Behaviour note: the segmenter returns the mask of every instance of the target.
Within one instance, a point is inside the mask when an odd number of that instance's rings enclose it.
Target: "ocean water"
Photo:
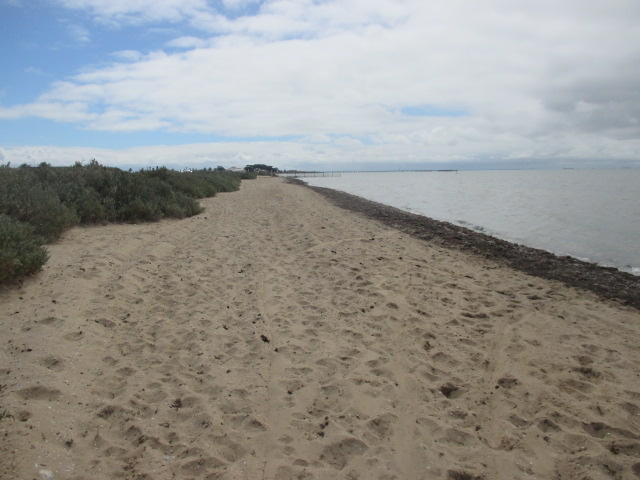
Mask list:
[[[498,171],[345,173],[338,177],[302,178],[309,184],[343,191],[408,211],[467,227],[513,242],[547,250],[557,254],[571,256],[640,275],[640,169],[613,169],[609,170],[520,170]]]

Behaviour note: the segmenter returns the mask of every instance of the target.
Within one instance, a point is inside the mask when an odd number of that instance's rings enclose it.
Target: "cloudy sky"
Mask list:
[[[58,166],[95,158],[103,164],[122,166],[225,166],[266,163],[283,168],[406,168],[412,166],[496,167],[640,165],[640,2],[636,0],[135,0],[0,0],[0,162],[14,164],[48,162]]]

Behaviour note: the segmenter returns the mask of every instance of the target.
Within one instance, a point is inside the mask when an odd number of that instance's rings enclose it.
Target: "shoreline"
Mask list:
[[[607,267],[568,256],[560,256],[544,250],[514,243],[460,226],[409,212],[345,192],[324,187],[316,187],[299,180],[290,179],[288,181],[308,188],[322,195],[341,208],[359,213],[423,240],[436,242],[448,248],[457,248],[474,253],[520,271],[540,278],[559,281],[568,286],[580,288],[594,293],[606,299],[618,300],[623,304],[640,310],[640,277],[611,267]]]
[[[243,182],[239,191],[203,200],[204,213],[181,220],[73,228],[50,248],[50,259],[41,273],[18,286],[0,290],[0,314],[3,329],[0,358],[0,477],[46,479],[236,480],[271,479],[345,480],[366,479],[507,480],[527,477],[550,480],[632,478],[640,477],[640,391],[638,387],[640,316],[638,310],[555,281],[538,278],[472,252],[420,238],[337,206],[319,193],[278,179],[266,178]]]

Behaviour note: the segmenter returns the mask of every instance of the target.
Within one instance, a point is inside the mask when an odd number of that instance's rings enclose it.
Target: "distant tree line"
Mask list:
[[[271,166],[263,164],[253,164],[251,165],[246,165],[244,169],[248,172],[264,173],[269,174],[274,174],[280,171],[278,168]]]

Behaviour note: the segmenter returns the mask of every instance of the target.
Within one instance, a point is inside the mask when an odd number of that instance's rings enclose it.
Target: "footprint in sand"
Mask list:
[[[393,433],[393,427],[398,419],[396,415],[389,413],[377,417],[371,420],[367,424],[368,428],[379,438],[383,440],[389,439]]]
[[[119,361],[110,356],[109,356],[102,358],[102,361],[108,365],[113,366],[117,364],[118,362]]]
[[[48,317],[37,322],[41,324],[54,327],[58,327],[64,323],[64,320],[61,319],[56,317]]]
[[[65,339],[71,341],[78,341],[83,338],[83,331],[78,331],[76,332],[72,332],[67,334],[62,337]]]
[[[17,391],[16,393],[21,397],[28,400],[48,400],[50,401],[59,399],[61,395],[60,391],[56,389],[46,387],[41,385],[29,387]]]
[[[324,461],[338,470],[342,470],[348,464],[351,459],[362,455],[368,450],[368,446],[363,442],[355,438],[345,438],[345,439],[332,443],[324,448],[320,458]]]
[[[118,369],[115,373],[119,376],[127,378],[134,374],[136,370],[130,367],[125,367]]]
[[[64,370],[63,360],[57,357],[53,356],[48,356],[41,359],[39,363],[50,370],[57,371]]]

